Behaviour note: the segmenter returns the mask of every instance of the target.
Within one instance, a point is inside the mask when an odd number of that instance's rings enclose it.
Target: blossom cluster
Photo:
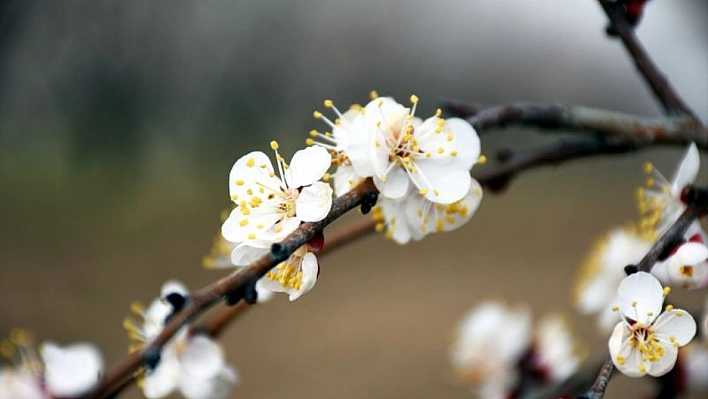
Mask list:
[[[207,336],[190,330],[189,326],[183,326],[161,349],[159,360],[154,368],[146,370],[139,378],[139,383],[145,396],[150,399],[163,398],[178,390],[186,399],[222,399],[228,396],[230,389],[238,380],[238,375],[232,367],[226,364],[221,346]],[[160,296],[154,300],[146,307],[136,302],[132,306],[132,310],[142,322],[129,317],[124,320],[124,326],[133,342],[130,348],[131,351],[139,350],[158,336],[171,316],[189,300],[188,292],[184,285],[176,281],[169,281],[163,285]]]
[[[337,115],[333,121],[318,111],[314,111],[315,118],[322,120],[331,128],[330,132],[311,131],[307,143],[309,147],[296,152],[289,163],[280,155],[278,142],[271,142],[271,148],[275,153],[275,168],[266,154],[259,151],[252,152],[238,159],[231,170],[229,177],[229,189],[233,207],[223,224],[211,253],[205,260],[205,266],[216,268],[245,266],[269,253],[272,245],[283,240],[304,222],[318,222],[325,218],[332,205],[332,195],[343,195],[365,179],[371,178],[380,193],[378,203],[373,212],[379,231],[386,230],[386,236],[402,244],[414,239],[418,240],[431,233],[454,230],[469,220],[478,206],[482,195],[481,186],[470,175],[470,168],[480,160],[480,144],[478,136],[470,124],[460,119],[442,119],[440,110],[424,121],[415,116],[418,98],[411,95],[412,108],[407,108],[390,98],[374,95],[366,106],[353,106],[342,114],[330,99],[323,104]],[[324,237],[320,235],[311,240],[266,274],[255,286],[262,301],[266,292],[286,292],[292,302],[313,288],[319,275],[319,264],[315,254],[324,246]]]
[[[598,324],[603,331],[609,332],[620,319],[618,313],[610,311],[618,302],[616,291],[626,274],[624,268],[629,265],[636,265],[648,251],[656,240],[675,222],[686,207],[682,199],[684,189],[695,181],[699,170],[700,160],[697,147],[693,143],[687,150],[670,181],[648,162],[643,169],[648,175],[645,186],[639,189],[637,193],[640,220],[612,230],[596,244],[586,260],[580,273],[575,289],[575,299],[580,312],[598,315]],[[683,239],[670,250],[668,256],[653,265],[651,272],[660,282],[667,286],[693,289],[705,287],[708,283],[708,239],[697,220],[690,226]]]
[[[485,399],[503,399],[523,396],[531,391],[561,383],[576,371],[584,357],[580,345],[576,343],[565,319],[561,314],[552,314],[544,317],[533,332],[530,311],[524,307],[510,307],[498,302],[485,302],[470,310],[460,323],[458,327],[455,340],[450,349],[450,360],[457,377],[479,397]]]

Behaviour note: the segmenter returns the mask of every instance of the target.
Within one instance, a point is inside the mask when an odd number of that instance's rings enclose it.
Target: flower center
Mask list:
[[[629,341],[630,346],[637,349],[642,354],[642,361],[656,362],[664,356],[666,350],[659,343],[659,341],[650,327],[646,327],[638,323],[631,327],[632,336]]]
[[[270,279],[277,282],[283,287],[298,290],[302,288],[303,273],[301,268],[303,257],[309,251],[309,247],[306,243],[294,253],[285,261],[279,264],[264,276]]]
[[[283,192],[283,200],[278,206],[281,212],[282,212],[288,217],[294,217],[296,213],[296,201],[299,195],[299,189],[288,189]]]

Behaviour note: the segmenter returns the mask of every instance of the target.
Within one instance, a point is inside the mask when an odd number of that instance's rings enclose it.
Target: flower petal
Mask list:
[[[430,201],[441,204],[449,204],[460,200],[469,192],[471,185],[471,181],[468,169],[452,162],[432,159],[421,159],[416,161],[416,166],[419,172],[411,174],[411,178],[417,187],[426,190],[425,197]]]
[[[0,370],[0,398],[41,399],[47,398],[40,385],[40,383],[35,375],[32,371],[24,370],[18,370],[3,366]]]
[[[320,180],[325,173],[329,168],[331,164],[331,155],[324,147],[314,146],[297,151],[292,158],[289,167],[285,173],[289,188],[296,188],[308,186]]]
[[[698,174],[700,166],[700,157],[695,143],[691,143],[686,152],[671,181],[671,191],[674,196],[678,197],[685,186],[693,184]]]
[[[237,203],[249,196],[248,189],[253,190],[253,186],[259,183],[273,190],[280,191],[282,183],[274,174],[273,166],[267,155],[259,151],[255,151],[245,155],[238,159],[232,168],[229,175],[229,189],[232,200]]]
[[[659,377],[669,372],[674,366],[677,360],[678,352],[678,348],[674,346],[671,342],[660,339],[658,343],[663,348],[664,352],[662,356],[658,360],[649,363],[650,367],[647,368],[648,374],[654,377]]]
[[[232,367],[223,367],[217,375],[209,379],[198,378],[188,374],[182,374],[179,387],[182,394],[185,398],[192,399],[224,399],[228,397],[232,386],[238,382],[238,374]]]
[[[195,335],[188,339],[186,345],[180,356],[180,362],[182,374],[187,374],[202,379],[209,379],[218,375],[221,370],[225,365],[223,352],[219,344],[218,344],[208,337],[203,335]]]
[[[351,165],[340,165],[337,169],[335,174],[333,175],[333,179],[335,196],[340,196],[346,193],[362,181],[363,179],[357,175],[354,169]]]
[[[165,397],[174,391],[178,386],[178,382],[180,378],[180,366],[174,345],[174,340],[162,349],[160,361],[155,369],[145,374],[142,385],[143,393],[148,399],[156,399]]]
[[[618,291],[618,301],[620,309],[623,315],[642,324],[649,324],[661,313],[664,298],[662,286],[656,278],[650,274],[645,272],[637,272],[625,278],[620,284]]]
[[[96,346],[88,343],[80,343],[67,346],[63,348],[51,342],[45,342],[41,348],[42,359],[45,366],[44,377],[47,390],[54,396],[61,397],[78,397],[92,389],[103,377],[104,368],[102,355]]]
[[[669,311],[662,313],[653,324],[653,328],[657,337],[668,342],[674,342],[680,346],[684,346],[692,340],[696,333],[697,326],[695,321],[689,313],[680,309],[674,309]]]
[[[262,205],[259,209],[245,212],[239,207],[233,209],[229,216],[225,221],[221,229],[222,236],[228,241],[235,243],[241,242],[250,239],[264,239],[265,232],[283,218],[283,214],[278,212],[275,208]]]
[[[388,173],[385,178],[385,180],[378,176],[374,176],[373,180],[375,185],[379,190],[381,195],[390,199],[398,199],[404,197],[408,191],[409,185],[409,178],[404,169],[398,165],[395,165]]]
[[[289,292],[289,300],[294,301],[304,294],[310,291],[315,286],[319,269],[319,265],[316,257],[312,252],[307,252],[303,257],[301,265],[301,270],[303,274],[302,279],[302,285],[300,289],[295,291]]]
[[[236,266],[246,266],[269,253],[270,251],[271,242],[259,240],[250,240],[242,243],[235,247],[231,254],[231,263]]]
[[[333,191],[329,184],[322,182],[315,182],[315,183],[302,189],[296,201],[296,217],[306,222],[316,222],[325,218],[331,209]]]
[[[639,351],[634,349],[630,344],[630,340],[631,334],[624,322],[620,322],[615,327],[608,343],[608,347],[612,361],[616,368],[627,376],[635,378],[645,375],[646,371],[642,372],[640,368],[642,364]]]

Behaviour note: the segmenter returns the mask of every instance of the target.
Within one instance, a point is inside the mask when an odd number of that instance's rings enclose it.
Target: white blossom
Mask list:
[[[325,100],[324,104],[326,108],[332,109],[336,115],[336,119],[332,121],[328,118],[318,111],[314,111],[314,118],[323,120],[330,128],[332,132],[320,132],[316,130],[309,131],[311,137],[306,140],[307,145],[314,145],[322,147],[326,149],[330,152],[332,159],[332,166],[336,166],[336,170],[331,176],[327,176],[332,178],[334,185],[334,192],[336,196],[340,196],[350,190],[362,181],[363,177],[357,175],[347,154],[349,139],[355,118],[361,114],[361,106],[357,105],[352,105],[349,110],[343,113],[335,106],[332,100]]]
[[[696,332],[696,324],[691,315],[682,310],[674,309],[669,305],[662,314],[662,308],[667,289],[663,289],[658,280],[649,273],[638,272],[625,278],[618,288],[618,306],[614,309],[622,314],[622,321],[617,324],[610,338],[608,345],[612,361],[619,371],[630,377],[640,377],[646,374],[657,377],[665,374],[674,367],[678,354],[678,348],[689,343]]]
[[[480,144],[477,134],[470,124],[461,119],[454,118],[447,120],[440,118],[441,112],[423,121],[414,116],[418,100],[417,96],[411,96],[412,109],[408,109],[389,98],[376,98],[364,107],[350,124],[346,152],[357,176],[372,178],[382,198],[396,199],[404,197],[408,192],[411,185],[423,196],[432,202],[448,204],[461,200],[470,190],[469,170],[478,160],[480,153]]]
[[[695,242],[688,242],[679,246],[674,253],[665,260],[656,264],[652,270],[651,273],[665,285],[674,286],[678,286],[692,289],[705,287],[708,283],[708,247],[701,243]]]
[[[431,233],[452,231],[460,227],[470,220],[480,203],[482,196],[482,189],[478,182],[470,177],[470,189],[463,198],[450,204],[441,204],[430,201],[413,189],[404,198],[396,199],[380,198],[373,212],[374,219],[377,223],[376,231],[385,231],[387,237],[400,244],[407,244],[411,239],[419,240]]]
[[[534,368],[542,372],[548,383],[559,383],[564,381],[574,373],[580,365],[584,357],[582,356],[574,339],[567,321],[561,314],[553,314],[543,318],[537,327],[533,347],[533,360]]]
[[[576,306],[582,313],[596,315],[599,328],[603,331],[609,333],[620,319],[619,315],[611,310],[617,303],[617,289],[626,275],[624,270],[625,266],[638,263],[651,248],[652,242],[645,239],[629,228],[616,228],[608,233],[596,243],[586,259],[579,274],[574,290],[574,297]]]
[[[322,220],[329,212],[332,202],[332,189],[327,183],[319,181],[325,174],[331,163],[331,155],[322,147],[310,147],[296,152],[290,164],[285,163],[284,159],[277,153],[278,145],[275,141],[270,144],[275,152],[280,178],[276,176],[269,158],[263,153],[258,151],[249,153],[238,160],[230,171],[229,181],[231,200],[237,205],[222,226],[222,234],[226,240],[236,243],[240,243],[247,240],[264,240],[276,242],[281,240],[296,229],[303,222],[314,222]]]
[[[658,239],[678,218],[687,206],[681,200],[681,195],[684,188],[694,182],[698,174],[700,166],[700,157],[696,146],[693,142],[688,148],[684,156],[675,171],[670,182],[650,163],[645,164],[644,171],[648,175],[645,188],[640,188],[637,195],[640,215],[643,215],[640,225],[642,230],[651,232],[654,239]],[[697,221],[691,225],[686,234],[687,238],[699,233],[705,240],[705,234]]]
[[[519,375],[517,364],[529,347],[531,336],[530,312],[525,308],[509,308],[499,302],[486,302],[474,308],[464,317],[457,330],[456,338],[450,350],[450,360],[457,376],[483,399],[505,399],[518,381]]]
[[[64,346],[60,346],[50,341],[44,342],[37,353],[32,345],[30,336],[27,331],[17,329],[12,331],[9,339],[2,342],[2,353],[8,357],[19,356],[19,364],[15,367],[6,367],[0,368],[0,397],[5,398],[40,399],[50,399],[58,397],[77,397],[87,393],[99,384],[104,376],[104,363],[102,355],[95,345],[83,342]]]
[[[162,348],[159,361],[154,369],[147,371],[141,378],[141,387],[145,396],[150,399],[165,397],[178,390],[186,399],[222,399],[227,397],[231,388],[238,380],[238,375],[234,369],[225,363],[223,351],[218,343],[206,336],[191,334],[188,326],[183,326]],[[163,285],[160,297],[154,300],[146,309],[137,304],[132,305],[133,312],[142,318],[143,322],[139,324],[129,318],[123,323],[134,343],[130,350],[136,350],[147,344],[162,331],[168,319],[176,310],[170,301],[173,296],[182,296],[186,301],[187,289],[180,283],[173,280]]]

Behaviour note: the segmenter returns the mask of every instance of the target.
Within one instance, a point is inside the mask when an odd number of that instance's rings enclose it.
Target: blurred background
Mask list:
[[[429,115],[444,97],[489,104],[517,101],[554,101],[607,108],[644,116],[658,116],[661,112],[620,44],[604,36],[606,19],[597,2],[556,0],[342,1],[311,0],[213,1],[81,1],[18,0],[1,2],[0,61],[0,337],[16,326],[31,328],[39,340],[50,339],[63,343],[89,339],[100,345],[110,366],[124,357],[128,340],[120,325],[132,301],[150,302],[168,278],[179,279],[195,290],[225,274],[200,268],[201,261],[220,225],[219,214],[228,204],[227,175],[234,161],[249,150],[267,150],[268,141],[277,139],[286,158],[303,146],[308,130],[324,127],[310,116],[329,97],[341,108],[365,101],[372,88],[405,102],[412,92],[421,98],[419,115]],[[462,229],[401,247],[378,236],[369,237],[322,259],[322,272],[315,290],[291,304],[283,294],[234,323],[223,338],[229,361],[239,369],[242,381],[231,396],[247,398],[390,398],[469,397],[466,389],[455,384],[446,357],[456,322],[468,308],[490,297],[531,304],[538,317],[553,310],[572,311],[570,295],[574,273],[596,236],[634,217],[634,189],[642,182],[641,164],[650,159],[669,177],[684,149],[658,148],[632,156],[591,159],[522,174],[503,195],[487,194],[476,216]],[[651,55],[704,122],[708,117],[708,2],[700,0],[651,1],[637,32]],[[525,148],[550,138],[537,132],[508,129],[483,137],[483,152],[492,156],[499,147]],[[576,326],[596,360],[604,355],[605,337],[596,336],[592,319],[575,316]],[[648,382],[616,378],[606,397],[621,398],[628,387],[640,398],[652,388]],[[676,300],[698,309],[703,302],[699,294],[678,293]],[[134,387],[124,397],[142,397]],[[704,167],[699,182],[708,182]]]

